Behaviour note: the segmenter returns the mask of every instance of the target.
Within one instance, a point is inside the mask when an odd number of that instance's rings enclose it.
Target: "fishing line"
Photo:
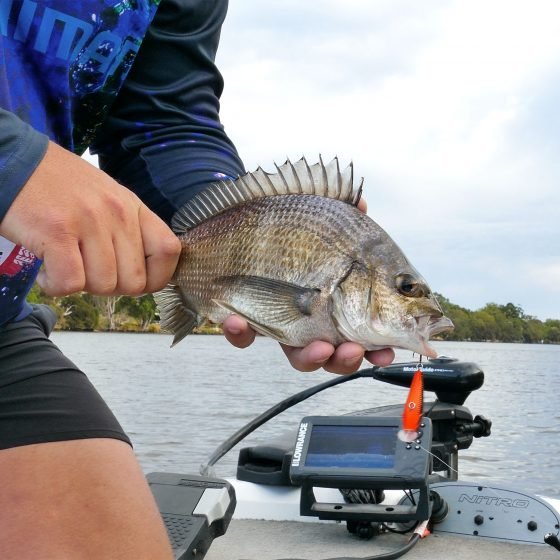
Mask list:
[[[418,444],[420,448],[447,467],[452,471],[458,475],[459,474],[458,470],[455,469],[444,461],[439,457],[434,454],[434,453],[427,449],[422,445]]]

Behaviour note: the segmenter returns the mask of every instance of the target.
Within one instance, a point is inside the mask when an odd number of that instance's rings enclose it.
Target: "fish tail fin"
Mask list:
[[[410,442],[417,438],[423,413],[423,373],[421,367],[418,367],[413,376],[403,413],[402,424],[402,430],[399,431],[399,440]]]
[[[174,337],[171,347],[175,345],[189,334],[191,333],[194,327],[199,325],[200,321],[197,312],[191,308],[188,301],[184,297],[179,286],[172,284],[168,284],[164,289],[153,294],[156,302],[160,316],[160,323],[161,327],[164,331],[172,333]]]

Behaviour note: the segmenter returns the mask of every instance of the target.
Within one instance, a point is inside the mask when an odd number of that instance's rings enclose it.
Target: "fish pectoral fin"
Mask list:
[[[320,305],[321,293],[319,289],[302,287],[285,281],[249,275],[220,277],[216,281],[236,293],[236,300],[244,302],[243,309],[239,309],[239,305],[227,304],[220,300],[221,306],[245,318],[259,333],[267,329],[277,341],[281,338],[275,328],[269,325],[277,325],[280,329],[312,314],[314,309]]]
[[[283,342],[283,336],[281,332],[272,328],[264,326],[258,323],[248,316],[241,312],[231,305],[223,301],[213,299],[212,302],[222,308],[230,312],[243,318],[252,326],[254,330],[263,335],[274,339]]]
[[[194,327],[199,325],[200,321],[197,312],[190,307],[190,303],[184,296],[179,286],[172,284],[168,284],[164,289],[153,294],[160,314],[160,324],[162,329],[173,334],[174,338],[171,347],[175,345],[186,336],[191,333]]]

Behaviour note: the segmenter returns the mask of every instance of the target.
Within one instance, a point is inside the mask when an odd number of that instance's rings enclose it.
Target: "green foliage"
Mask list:
[[[63,310],[62,322],[64,330],[92,331],[97,328],[99,320],[99,311],[94,305],[91,297],[86,294],[74,294],[60,299],[60,306]]]
[[[46,297],[35,284],[29,295],[29,302],[34,303],[46,303],[52,306],[58,314],[59,320],[57,328],[71,330],[118,330],[152,332],[158,332],[157,318],[157,309],[152,295],[138,297],[121,296],[104,298],[83,293],[60,298]],[[460,341],[464,340],[560,344],[560,319],[550,319],[543,321],[527,315],[519,305],[508,303],[504,305],[489,303],[481,309],[472,311],[454,304],[440,294],[436,294],[444,312],[454,322],[455,328],[452,332],[440,334],[441,339]],[[211,332],[216,332],[214,327]]]
[[[120,298],[116,306],[117,313],[123,313],[139,321],[143,325],[148,326],[154,319],[157,311],[155,302],[151,294],[138,297],[125,296]]]
[[[512,303],[501,305],[491,302],[481,309],[474,311],[467,310],[449,302],[447,298],[436,294],[444,312],[453,322],[456,330],[441,335],[442,339],[453,340],[492,341],[509,342],[544,343],[560,343],[560,320],[554,320],[550,319],[544,322],[525,314],[521,307]]]

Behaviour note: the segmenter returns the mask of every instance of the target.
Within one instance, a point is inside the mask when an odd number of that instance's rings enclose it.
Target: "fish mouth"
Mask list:
[[[444,316],[437,317],[433,316],[430,316],[426,326],[428,333],[428,337],[430,337],[443,332],[449,331],[454,329],[454,324],[448,317]]]
[[[422,354],[430,358],[436,358],[438,354],[436,350],[428,343],[429,339],[436,334],[454,329],[454,326],[451,320],[447,317],[442,315],[438,316],[430,315],[425,315],[423,316],[415,317],[417,325],[417,330],[420,340],[420,344],[421,354]]]

